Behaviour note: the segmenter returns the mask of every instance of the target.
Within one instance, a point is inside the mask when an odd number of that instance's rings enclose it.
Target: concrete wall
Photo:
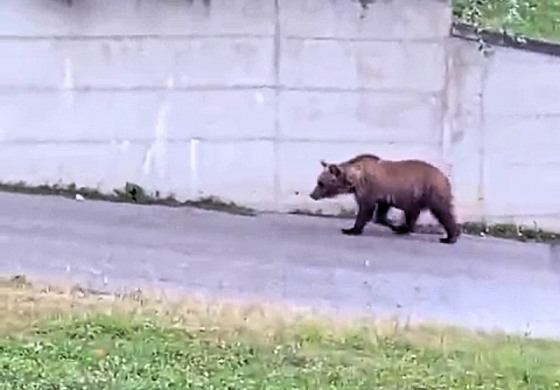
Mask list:
[[[554,185],[554,172],[560,173],[559,158],[552,150],[560,141],[553,130],[560,105],[555,100],[560,85],[558,60],[500,48],[488,59],[481,55],[474,44],[449,37],[450,3],[437,0],[378,0],[365,11],[353,0],[74,0],[71,5],[63,0],[3,0],[0,4],[0,118],[0,181],[36,184],[63,182],[110,191],[131,181],[164,194],[171,193],[181,199],[213,195],[261,209],[276,210],[306,209],[332,212],[353,205],[349,199],[314,204],[307,197],[320,170],[319,159],[338,161],[368,150],[387,158],[422,157],[450,172],[457,192],[458,211],[462,219],[485,216],[545,216],[560,226],[559,186]],[[527,157],[528,147],[540,152]],[[513,95],[519,89],[526,100]]]
[[[451,37],[448,49],[449,67],[449,155],[462,214],[470,218],[483,217],[489,220],[520,223],[558,229],[560,225],[560,142],[560,57],[495,46],[485,56],[479,52],[477,44]]]

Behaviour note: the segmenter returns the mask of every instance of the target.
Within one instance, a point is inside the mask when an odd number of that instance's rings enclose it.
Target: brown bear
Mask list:
[[[317,185],[309,196],[315,200],[334,197],[343,194],[353,194],[358,206],[358,211],[353,228],[342,229],[343,233],[349,235],[361,235],[366,224],[373,218],[373,213],[377,210],[375,222],[390,227],[396,234],[406,234],[414,231],[416,222],[422,210],[429,210],[445,229],[447,237],[441,238],[439,242],[452,244],[456,242],[461,232],[454,215],[453,197],[450,181],[441,170],[424,161],[415,159],[401,160],[384,160],[372,154],[362,154],[339,164],[331,164],[321,161],[324,171],[318,176]],[[405,217],[404,223],[398,226],[391,224],[386,217],[391,207],[403,210]]]

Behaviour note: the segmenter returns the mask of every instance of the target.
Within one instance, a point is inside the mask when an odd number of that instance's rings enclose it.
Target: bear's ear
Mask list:
[[[341,172],[340,168],[335,164],[329,164],[328,167],[329,173],[330,173],[336,177],[340,176]]]
[[[323,168],[325,168],[329,165],[328,164],[325,160],[321,160],[320,162]]]

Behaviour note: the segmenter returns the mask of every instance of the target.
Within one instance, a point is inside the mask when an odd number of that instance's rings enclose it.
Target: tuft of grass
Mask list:
[[[554,41],[560,41],[560,0],[453,0],[453,13],[457,20],[482,28],[497,31],[505,31],[510,34],[514,34],[532,38]]]
[[[544,230],[536,227],[532,228],[526,226],[511,224],[500,223],[494,224],[488,224],[472,222],[467,222],[462,224],[462,231],[471,235],[485,236],[484,235],[501,238],[511,239],[523,242],[550,243],[557,242],[560,238],[560,233],[553,232]]]
[[[225,201],[213,196],[209,196],[195,200],[188,200],[182,203],[184,206],[188,206],[202,209],[225,212],[232,214],[247,216],[253,216],[257,215],[256,210],[237,204],[233,202],[229,202]]]
[[[69,198],[74,198],[79,195],[91,200],[99,200],[118,203],[131,203],[141,205],[159,205],[171,207],[190,207],[223,212],[236,215],[251,216],[257,215],[256,210],[230,202],[225,201],[213,196],[205,197],[194,200],[189,200],[181,202],[171,195],[162,198],[158,192],[152,195],[147,193],[146,190],[139,185],[131,182],[126,182],[123,188],[116,189],[110,194],[104,193],[96,189],[84,187],[78,187],[72,183],[67,185],[61,184],[32,186],[22,182],[15,183],[0,183],[0,191],[4,192],[19,193],[38,195],[54,195]]]
[[[146,294],[100,295],[77,289],[54,288],[30,283],[23,276],[0,282],[0,389],[153,389],[174,388],[197,389],[283,389],[294,388],[333,389],[551,389],[560,388],[560,346],[558,342],[478,333],[455,328],[420,325],[403,327],[394,322],[368,319],[345,321],[308,314],[299,314],[284,308],[224,301],[211,303],[201,299],[168,300]]]
[[[318,209],[317,211],[310,211],[302,209],[295,209],[288,212],[288,214],[295,215],[309,216],[326,218],[343,219],[354,219],[356,215],[356,210],[342,208],[339,212],[335,214],[331,214],[323,213],[322,209]]]
[[[489,224],[478,222],[465,222],[461,224],[462,233],[477,236],[487,236],[512,240],[530,243],[554,243],[560,241],[560,232],[548,231],[537,227],[533,228],[521,225],[502,223]],[[354,210],[343,210],[337,214],[323,214],[321,210],[313,212],[297,209],[289,212],[289,214],[315,217],[339,219],[354,219],[356,214]],[[442,226],[430,224],[418,224],[415,231],[420,234],[443,234]],[[392,222],[399,223],[397,220]]]

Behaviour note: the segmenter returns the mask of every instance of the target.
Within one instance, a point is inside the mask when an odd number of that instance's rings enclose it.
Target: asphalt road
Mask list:
[[[161,289],[239,298],[276,300],[319,309],[399,316],[413,320],[431,320],[486,329],[498,328],[510,332],[529,332],[534,336],[560,337],[560,255],[552,256],[551,246],[465,236],[455,245],[439,244],[437,235],[395,236],[387,230],[370,224],[362,237],[343,236],[338,229],[349,225],[351,221],[288,215],[239,216],[187,208],[174,208],[73,200],[64,198],[0,193],[0,235],[1,251],[0,274],[23,273],[33,278],[54,279],[102,290],[142,288]]]

